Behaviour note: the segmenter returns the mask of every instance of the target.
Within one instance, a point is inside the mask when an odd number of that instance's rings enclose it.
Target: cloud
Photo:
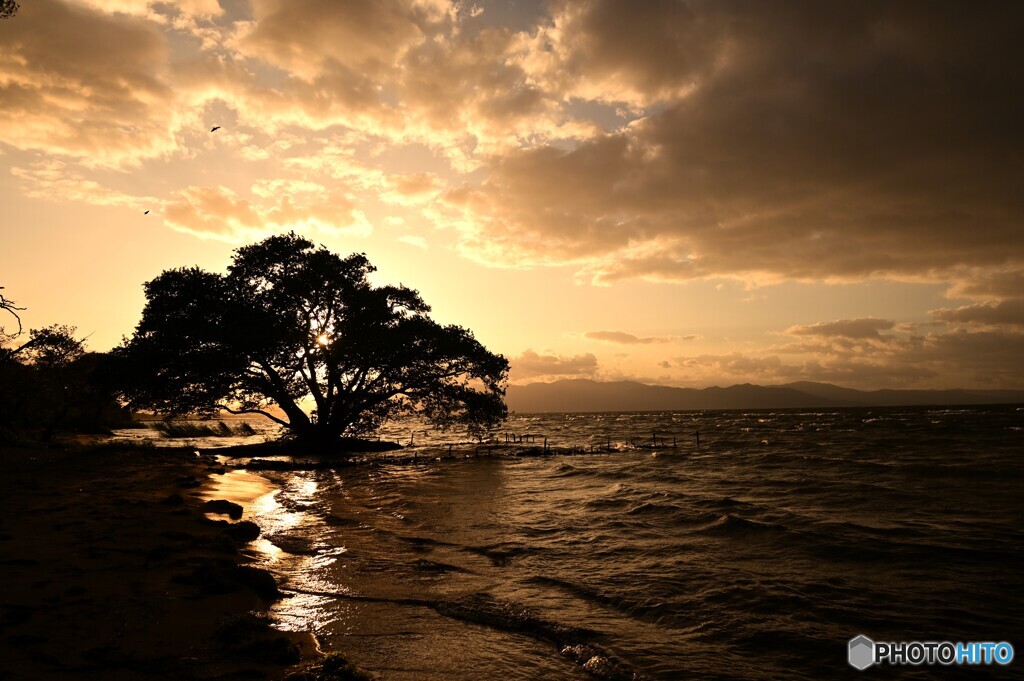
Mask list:
[[[165,38],[151,22],[125,15],[107,15],[52,0],[39,0],[23,6],[15,21],[6,21],[0,34],[0,141],[20,150],[33,150],[75,159],[86,165],[115,167],[137,164],[140,160],[163,156],[177,149],[175,131],[186,114],[172,106],[173,92],[166,79],[169,51]]]
[[[686,383],[694,385],[723,385],[751,382],[766,384],[801,381],[830,382],[849,387],[875,387],[880,379],[890,386],[916,387],[934,379],[939,375],[934,368],[914,362],[892,362],[890,358],[854,357],[813,358],[800,362],[783,362],[777,355],[750,355],[737,352],[723,355],[710,354],[678,358],[670,365],[683,370]]]
[[[488,160],[485,180],[448,195],[450,207],[461,216],[451,223],[463,230],[463,253],[491,265],[512,252],[523,265],[575,265],[584,277],[601,284],[629,278],[682,281],[695,278],[732,277],[758,282],[797,280],[853,281],[876,277],[950,282],[961,269],[1019,271],[1024,265],[1024,244],[1018,236],[1024,197],[1011,179],[1019,170],[1007,149],[1024,145],[1024,132],[1014,121],[1024,114],[1024,74],[1013,67],[1017,43],[1002,11],[991,8],[967,16],[952,7],[840,7],[824,3],[798,7],[725,2],[700,4],[662,3],[626,18],[610,4],[560,5],[580,32],[571,34],[572,44],[608,46],[616,24],[623,26],[624,45],[633,44],[633,23],[653,30],[651,50],[603,49],[610,62],[594,64],[584,58],[564,76],[599,83],[617,79],[634,85],[660,104],[623,128],[566,145],[542,144],[511,150]],[[671,50],[658,48],[661,35],[695,36],[693,41],[678,39]],[[672,92],[671,83],[691,83],[683,92]]]
[[[425,28],[431,23],[444,18],[427,3],[398,0],[382,0],[370,3],[338,2],[331,0],[253,0],[253,19],[250,30],[239,37],[237,45],[242,54],[267,61],[309,82],[329,72],[336,74],[380,76],[395,65],[404,52],[425,39]]]
[[[215,144],[252,162],[278,163],[327,187],[326,178],[348,183],[345,194],[375,192],[374,200],[402,206],[458,233],[458,253],[493,267],[571,266],[581,280],[605,285],[634,278],[669,282],[730,277],[756,284],[783,281],[856,281],[878,277],[950,283],[950,294],[982,301],[1015,296],[1024,286],[1024,244],[1018,234],[1024,199],[1017,185],[1019,159],[1007,150],[1024,147],[1024,72],[1015,67],[1023,5],[986,6],[966,14],[952,5],[783,5],[737,2],[551,2],[536,16],[503,26],[465,5],[429,0],[344,3],[327,0],[256,0],[246,3],[87,0],[77,3],[42,0],[26,4],[0,35],[0,141],[19,151],[51,155],[83,167],[134,168],[171,159],[195,159],[208,149],[204,112],[228,113],[236,125]],[[432,161],[402,169],[367,149],[409,149],[424,146]],[[216,233],[211,223],[193,233]]]
[[[635,344],[646,344],[670,342],[676,338],[671,336],[663,337],[638,337],[634,335],[623,332],[615,331],[593,331],[595,332],[585,332],[584,337],[590,339],[613,343],[630,345]]]
[[[251,241],[270,234],[292,230],[304,233],[318,233],[334,235],[367,236],[372,232],[372,227],[363,213],[343,197],[317,194],[310,202],[302,194],[310,188],[301,184],[294,188],[276,181],[266,185],[256,184],[254,193],[267,197],[266,188],[273,187],[277,189],[268,199],[258,203],[239,196],[226,187],[190,187],[180,192],[164,206],[163,212],[166,223],[174,229],[201,237],[233,242]]]
[[[640,107],[662,99],[671,99],[687,94],[727,61],[734,50],[728,30],[729,15],[712,5],[695,8],[695,3],[673,2],[624,3],[611,0],[598,0],[584,3],[555,2],[551,18],[535,33],[522,38],[528,50],[522,60],[531,77],[565,98],[575,97],[626,103]]]
[[[1024,367],[1019,360],[1024,348],[1024,333],[1016,328],[996,328],[974,331],[959,329],[949,332],[934,332],[922,335],[901,333],[884,337],[884,343],[870,337],[850,338],[840,334],[849,332],[841,326],[830,330],[810,342],[768,348],[758,351],[677,357],[659,366],[675,369],[673,380],[690,385],[725,384],[747,382],[769,383],[790,382],[802,380],[827,382],[873,390],[879,386],[911,388],[1018,388],[1024,384]],[[853,330],[869,333],[870,329],[857,329]]]
[[[423,236],[406,234],[400,236],[395,240],[424,250],[428,248],[428,243]]]
[[[1024,325],[1024,298],[1015,298],[986,303],[963,306],[956,308],[942,308],[930,311],[931,315],[937,320],[953,323],[971,325]]]
[[[1024,269],[999,269],[989,270],[975,268],[958,272],[955,278],[955,283],[947,293],[949,298],[969,298],[985,300],[1019,297],[1024,289]]]
[[[896,322],[882,319],[868,318],[847,320],[839,320],[831,322],[823,322],[805,326],[792,326],[785,332],[792,335],[802,335],[824,337],[837,337],[853,339],[875,339],[880,338],[879,331],[892,330]]]
[[[160,205],[161,201],[154,197],[133,195],[113,189],[84,176],[84,174],[61,161],[51,160],[34,162],[27,167],[12,166],[10,171],[12,175],[20,180],[23,192],[27,196],[38,199],[75,202],[101,206],[113,206],[129,208],[141,211]]]
[[[432,202],[440,193],[443,183],[434,173],[407,173],[388,176],[385,180],[388,189],[381,193],[380,199],[388,204],[412,207]]]
[[[510,376],[512,380],[520,380],[531,378],[545,377],[550,378],[572,376],[593,376],[597,370],[597,357],[591,353],[572,356],[566,356],[549,354],[541,355],[531,350],[526,350],[518,357],[511,360]]]
[[[118,13],[136,16],[153,16],[158,10],[163,11],[170,9],[188,15],[211,16],[220,16],[223,12],[218,0],[176,0],[173,7],[168,7],[169,3],[158,0],[78,0],[82,4],[106,13],[113,14]]]

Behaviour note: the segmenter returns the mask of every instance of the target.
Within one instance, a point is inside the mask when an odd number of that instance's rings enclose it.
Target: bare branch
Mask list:
[[[16,337],[22,333],[23,329],[20,317],[16,311],[22,311],[27,308],[22,307],[18,307],[14,301],[6,298],[0,292],[0,309],[8,312],[15,318],[18,324],[18,331],[13,334],[3,334],[9,337],[8,339]],[[1,291],[4,287],[0,286]]]

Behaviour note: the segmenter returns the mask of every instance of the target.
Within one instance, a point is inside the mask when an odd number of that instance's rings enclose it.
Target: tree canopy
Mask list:
[[[117,402],[112,381],[112,360],[108,355],[86,351],[84,341],[75,337],[76,327],[65,325],[53,325],[40,329],[30,329],[29,340],[16,347],[7,345],[17,334],[7,334],[0,346],[0,443],[30,443],[48,440],[58,432],[101,433],[131,424],[131,415]]]
[[[438,324],[427,315],[430,309],[416,291],[402,286],[372,286],[367,277],[375,269],[362,253],[341,257],[291,232],[237,249],[225,276],[194,267],[167,270],[145,285],[146,305],[134,335],[116,351],[124,362],[124,395],[132,407],[170,414],[259,413],[279,423],[304,439],[328,445],[340,438],[368,433],[402,413],[417,413],[441,428],[462,424],[474,430],[495,426],[508,414],[503,399],[508,368],[506,358],[488,352],[465,327]]]

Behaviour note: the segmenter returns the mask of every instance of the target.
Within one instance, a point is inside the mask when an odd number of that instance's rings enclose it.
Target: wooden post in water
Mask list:
[[[452,458],[452,449],[453,445],[449,443],[448,448],[448,457],[451,458]]]
[[[656,433],[652,433],[652,442],[654,447],[658,446],[657,445]]]
[[[696,448],[700,450],[700,434],[699,430],[695,432],[696,438]]]
[[[543,442],[544,448],[544,449],[545,454],[548,450],[548,441],[547,437],[544,437],[544,444]]]

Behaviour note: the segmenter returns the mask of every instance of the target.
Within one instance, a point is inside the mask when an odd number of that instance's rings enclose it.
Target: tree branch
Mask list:
[[[18,324],[18,329],[17,333],[10,335],[9,339],[19,335],[23,332],[22,321],[16,311],[22,311],[27,308],[22,307],[18,307],[14,301],[6,298],[0,293],[0,310],[4,310],[11,314],[16,320]],[[1,291],[4,287],[0,287]]]
[[[289,427],[289,423],[263,410],[257,409],[249,409],[235,410],[225,405],[218,404],[217,407],[229,413],[237,415],[244,414],[258,414],[266,417],[284,427]]]

